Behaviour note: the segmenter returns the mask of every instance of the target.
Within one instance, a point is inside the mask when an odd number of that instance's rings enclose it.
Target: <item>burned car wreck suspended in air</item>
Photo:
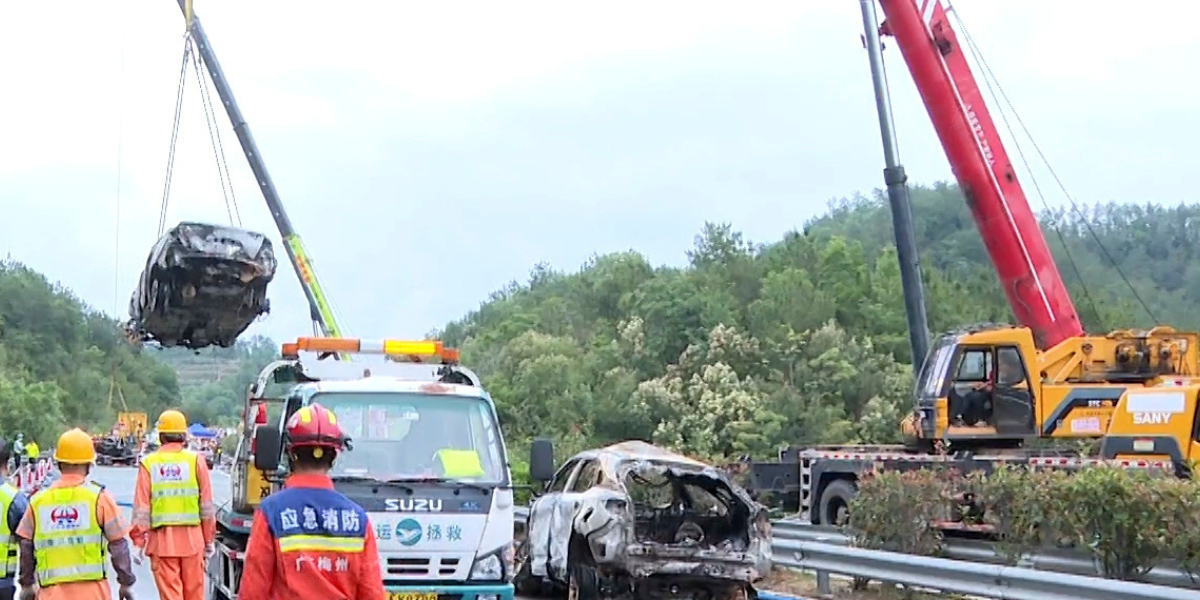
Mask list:
[[[538,440],[531,458],[531,474],[549,480],[544,492],[531,504],[525,539],[517,548],[514,583],[519,593],[538,593],[545,584],[567,589],[570,600],[686,598],[696,600],[743,600],[757,596],[752,584],[764,578],[771,568],[770,523],[766,509],[714,467],[641,441],[629,441],[581,453],[568,460],[552,477],[553,461],[547,440]]]
[[[267,285],[273,279],[277,265],[271,242],[265,235],[238,228],[190,222],[183,222],[168,231],[153,247],[130,303],[130,319],[126,324],[126,333],[133,342],[156,342],[165,347],[179,346],[194,349],[214,345],[228,348],[255,319],[269,311]]]

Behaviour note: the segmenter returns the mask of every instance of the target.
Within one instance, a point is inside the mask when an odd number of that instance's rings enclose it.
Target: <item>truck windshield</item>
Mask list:
[[[958,342],[958,336],[944,336],[937,340],[934,350],[930,352],[926,361],[922,367],[919,378],[916,383],[916,392],[920,398],[938,398]]]
[[[384,481],[457,480],[482,484],[502,485],[506,468],[499,430],[490,404],[485,399],[451,395],[384,392],[328,392],[318,394],[312,399],[336,414],[341,426],[351,438],[353,449],[340,454],[330,476],[369,477]]]

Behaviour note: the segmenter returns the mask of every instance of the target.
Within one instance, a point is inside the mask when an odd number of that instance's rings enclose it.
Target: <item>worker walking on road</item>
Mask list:
[[[133,600],[132,587],[136,580],[132,569],[129,545],[125,538],[126,528],[115,500],[100,484],[85,480],[96,457],[91,436],[77,428],[66,432],[60,437],[53,457],[62,475],[51,487],[34,495],[17,529],[20,550],[18,579],[21,589],[20,600],[111,600],[111,591],[106,577],[105,556],[109,556],[118,581],[120,600]]]
[[[13,600],[15,593],[15,578],[18,562],[18,539],[15,534],[28,507],[28,497],[7,481],[10,475],[9,461],[12,457],[12,449],[7,441],[0,439],[0,492],[0,543],[0,550],[3,554],[4,562],[3,579],[0,579],[0,600]]]
[[[337,491],[328,475],[338,452],[348,447],[349,440],[338,424],[333,413],[316,403],[298,409],[287,421],[285,445],[291,473],[283,489],[264,498],[255,515],[247,547],[238,600],[384,600],[385,596],[375,537],[365,510]]]
[[[187,426],[185,416],[177,410],[166,410],[160,416],[157,423],[161,448],[142,459],[138,472],[134,501],[132,541],[149,559],[161,600],[204,600],[205,576],[205,562],[213,550],[215,531],[215,512],[210,475],[205,462],[197,453],[183,448],[186,438]]]
[[[13,460],[14,462],[13,469],[19,469],[26,454],[24,441],[22,432],[18,432],[13,443]]]

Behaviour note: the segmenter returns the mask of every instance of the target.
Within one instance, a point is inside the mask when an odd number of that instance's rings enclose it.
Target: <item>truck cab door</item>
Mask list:
[[[541,495],[531,503],[527,535],[530,571],[535,577],[549,578],[551,574],[550,564],[553,518],[555,508],[581,461],[574,458],[563,465]]]
[[[995,364],[1004,366],[996,371],[992,396],[992,422],[999,435],[1032,435],[1035,431],[1035,400],[1027,366],[1017,346],[999,346],[995,349],[996,355]]]

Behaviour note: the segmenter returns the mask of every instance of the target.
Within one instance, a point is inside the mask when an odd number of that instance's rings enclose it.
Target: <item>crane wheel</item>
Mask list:
[[[856,485],[851,480],[839,479],[831,482],[824,488],[819,501],[815,524],[832,525],[840,526],[845,524],[849,517],[849,505],[857,494]]]

